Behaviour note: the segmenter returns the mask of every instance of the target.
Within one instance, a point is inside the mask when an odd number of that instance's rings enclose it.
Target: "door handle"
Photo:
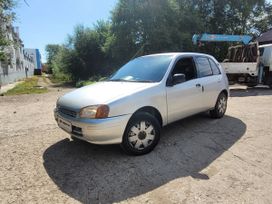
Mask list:
[[[199,84],[196,84],[196,87],[201,87],[201,84],[197,83]]]

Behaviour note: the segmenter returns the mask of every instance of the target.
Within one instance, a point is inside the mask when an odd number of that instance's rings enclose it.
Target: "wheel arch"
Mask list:
[[[226,95],[226,96],[228,100],[229,95],[229,91],[228,93],[227,89],[225,89],[221,90],[221,91],[218,95],[215,102],[214,106],[214,108],[216,104],[219,97],[222,93]]]
[[[229,94],[227,90],[225,89],[221,91],[219,95],[222,93],[226,95],[228,99],[229,95]]]
[[[142,107],[137,110],[132,114],[131,118],[133,118],[137,113],[141,112],[148,113],[155,117],[158,121],[161,127],[163,126],[163,121],[161,113],[160,114],[159,110],[152,106],[146,106]]]

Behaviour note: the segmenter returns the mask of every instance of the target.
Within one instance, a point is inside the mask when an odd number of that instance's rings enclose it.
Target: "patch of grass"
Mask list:
[[[38,86],[38,78],[36,77],[26,78],[22,83],[17,84],[13,89],[11,89],[4,94],[5,95],[11,95],[28,94],[37,94],[44,93],[48,92],[47,88],[41,87]]]
[[[45,74],[42,74],[42,78],[44,83],[48,84],[48,80],[47,82]]]
[[[49,80],[54,84],[60,84],[71,83],[71,81],[69,77],[65,76],[66,75],[61,76],[57,75],[59,76],[50,75]]]
[[[51,77],[49,78],[52,83],[57,84],[61,83],[65,83],[68,81],[65,80],[53,77]]]

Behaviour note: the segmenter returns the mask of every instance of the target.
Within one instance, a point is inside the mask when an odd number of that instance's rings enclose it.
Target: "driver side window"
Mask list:
[[[192,57],[187,57],[189,58],[183,58],[178,61],[175,65],[174,69],[172,71],[171,75],[174,76],[176,74],[184,74],[185,76],[186,81],[197,78],[197,76],[194,62]]]

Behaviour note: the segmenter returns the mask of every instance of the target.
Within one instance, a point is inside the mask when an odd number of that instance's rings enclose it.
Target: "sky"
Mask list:
[[[25,48],[38,48],[42,55],[42,61],[46,62],[45,47],[48,44],[57,44],[64,43],[68,34],[72,34],[75,25],[80,24],[87,26],[92,26],[98,20],[106,20],[110,17],[110,13],[117,2],[117,0],[26,0],[27,4],[22,0],[20,0],[16,9],[15,10],[17,17],[17,19],[13,25],[19,27],[20,36],[23,41]]]

